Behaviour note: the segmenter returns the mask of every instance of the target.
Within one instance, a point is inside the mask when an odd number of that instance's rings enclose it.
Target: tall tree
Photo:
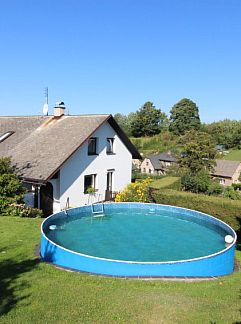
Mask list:
[[[215,148],[215,145],[210,135],[204,132],[192,130],[186,133],[181,139],[180,141],[183,145],[183,151],[180,158],[179,165],[184,168],[189,172],[193,174],[204,170],[208,172],[214,168],[215,164],[215,159],[217,152]]]
[[[225,119],[221,121],[215,122],[208,124],[204,124],[203,126],[203,130],[210,134],[213,138],[215,140],[216,144],[224,144],[227,148],[236,147],[240,147],[241,145],[241,121]]]
[[[174,134],[178,135],[182,135],[187,131],[194,129],[199,130],[201,125],[199,114],[199,111],[197,105],[192,101],[190,99],[184,98],[177,103],[173,106],[170,112],[170,124],[169,128]]]
[[[146,102],[136,113],[135,117],[133,119],[131,124],[132,134],[135,137],[148,136],[152,136],[160,133],[162,120],[165,118],[165,114],[162,113],[160,109],[158,109],[154,106],[152,102]]]
[[[131,123],[132,125],[132,120],[135,119],[135,113],[132,112],[127,115],[126,115],[119,113],[115,114],[114,117],[116,121],[123,130],[128,136],[131,136],[132,134]]]

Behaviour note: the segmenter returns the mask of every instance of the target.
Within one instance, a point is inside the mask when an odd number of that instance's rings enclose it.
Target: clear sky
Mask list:
[[[49,86],[49,98],[50,114],[56,101],[64,101],[71,114],[102,113],[127,113],[138,110],[146,101],[152,101],[156,107],[167,113],[176,102],[185,97],[191,99],[198,105],[202,122],[209,122],[226,118],[241,120],[241,0],[0,0],[0,7],[0,115],[32,115],[41,114],[44,98],[44,87]]]

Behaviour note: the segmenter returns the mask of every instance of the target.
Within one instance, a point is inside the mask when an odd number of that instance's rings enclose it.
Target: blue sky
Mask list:
[[[32,115],[41,114],[44,98],[44,87],[49,86],[49,99],[50,113],[56,101],[64,101],[71,114],[100,113],[127,113],[138,110],[146,101],[153,101],[155,106],[167,113],[176,102],[185,97],[197,103],[202,121],[209,122],[226,118],[241,120],[241,0],[75,0],[0,0],[0,44],[1,48],[0,75],[0,88],[1,98],[0,115]]]

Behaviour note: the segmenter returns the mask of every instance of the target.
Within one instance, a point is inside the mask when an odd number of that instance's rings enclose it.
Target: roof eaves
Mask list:
[[[111,125],[118,135],[123,142],[126,146],[131,154],[133,159],[142,159],[142,157],[139,152],[134,145],[130,140],[128,137],[115,120],[112,115],[109,115],[108,121],[110,125]]]

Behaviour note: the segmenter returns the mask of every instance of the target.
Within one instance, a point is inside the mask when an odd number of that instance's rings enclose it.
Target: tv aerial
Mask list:
[[[44,116],[48,116],[48,87],[46,87],[45,90],[45,102],[43,106],[43,110],[42,108],[43,114]]]

